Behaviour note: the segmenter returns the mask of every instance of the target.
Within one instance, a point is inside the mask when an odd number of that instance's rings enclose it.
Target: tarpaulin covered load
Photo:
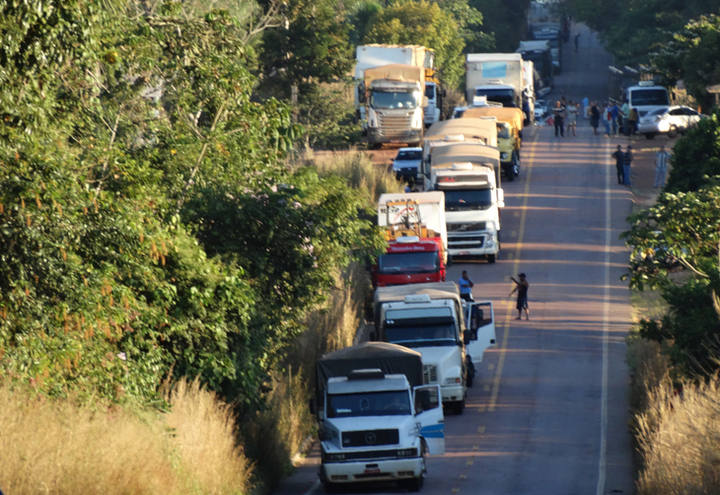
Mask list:
[[[402,374],[406,376],[411,386],[423,385],[423,371],[421,353],[399,345],[383,342],[367,342],[326,354],[319,359],[316,364],[317,396],[320,401],[329,377],[346,376],[354,370],[363,369],[379,369],[387,374]]]
[[[469,107],[463,114],[462,119],[469,118],[478,118],[492,116],[496,117],[498,121],[507,123],[519,131],[523,129],[523,124],[524,116],[522,110],[518,108],[510,107],[479,106],[477,107]]]

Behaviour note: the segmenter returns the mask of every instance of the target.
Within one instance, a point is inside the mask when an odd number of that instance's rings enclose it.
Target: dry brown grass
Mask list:
[[[669,379],[665,379],[649,392],[649,405],[646,411],[637,418],[638,431],[637,435],[644,466],[638,480],[638,495],[712,495],[720,493],[720,380],[717,375],[709,381],[695,384],[685,383],[681,394],[676,393]]]
[[[345,178],[350,186],[358,190],[361,194],[367,192],[370,201],[375,202],[383,192],[402,192],[403,184],[397,180],[392,172],[387,167],[374,164],[366,153],[355,151],[348,152],[338,152],[310,153],[305,155],[302,160],[306,164],[313,164],[321,175],[335,174]]]
[[[172,396],[173,411],[167,414],[145,413],[141,416],[120,408],[94,410],[71,402],[37,397],[25,390],[13,389],[6,385],[0,387],[0,481],[5,493],[16,495],[45,493],[62,494],[94,493],[113,494],[178,494],[182,493],[213,494],[245,494],[250,468],[242,454],[235,448],[231,415],[226,407],[210,393],[194,385],[180,385],[182,392]]]

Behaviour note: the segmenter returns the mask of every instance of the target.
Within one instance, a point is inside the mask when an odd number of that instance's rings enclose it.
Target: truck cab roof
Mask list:
[[[365,392],[400,391],[409,389],[409,383],[405,375],[399,374],[385,374],[383,378],[351,379],[347,377],[332,377],[328,379],[327,388],[327,393],[332,395]]]

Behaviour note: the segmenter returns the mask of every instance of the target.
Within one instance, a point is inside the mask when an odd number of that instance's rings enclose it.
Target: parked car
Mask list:
[[[676,136],[678,132],[684,132],[689,128],[697,124],[703,116],[703,115],[689,107],[685,106],[670,106],[668,107],[661,107],[650,111],[639,120],[638,125],[638,133],[644,134],[647,139],[652,139],[658,134],[666,134],[670,137]]]
[[[418,147],[404,147],[399,149],[397,154],[393,161],[392,166],[394,172],[398,178],[406,181],[415,180],[420,170],[422,158],[422,148]]]
[[[548,109],[546,100],[541,99],[537,99],[535,102],[534,113],[536,121],[541,119],[545,117],[548,113]]]

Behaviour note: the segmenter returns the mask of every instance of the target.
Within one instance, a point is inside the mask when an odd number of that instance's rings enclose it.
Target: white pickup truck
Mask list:
[[[326,491],[334,491],[340,487],[363,482],[384,481],[398,481],[414,492],[421,489],[427,469],[426,454],[444,454],[444,418],[440,398],[440,388],[436,385],[422,385],[422,365],[420,353],[407,348],[383,342],[367,342],[325,355],[317,363],[317,395],[322,459],[319,474]]]

